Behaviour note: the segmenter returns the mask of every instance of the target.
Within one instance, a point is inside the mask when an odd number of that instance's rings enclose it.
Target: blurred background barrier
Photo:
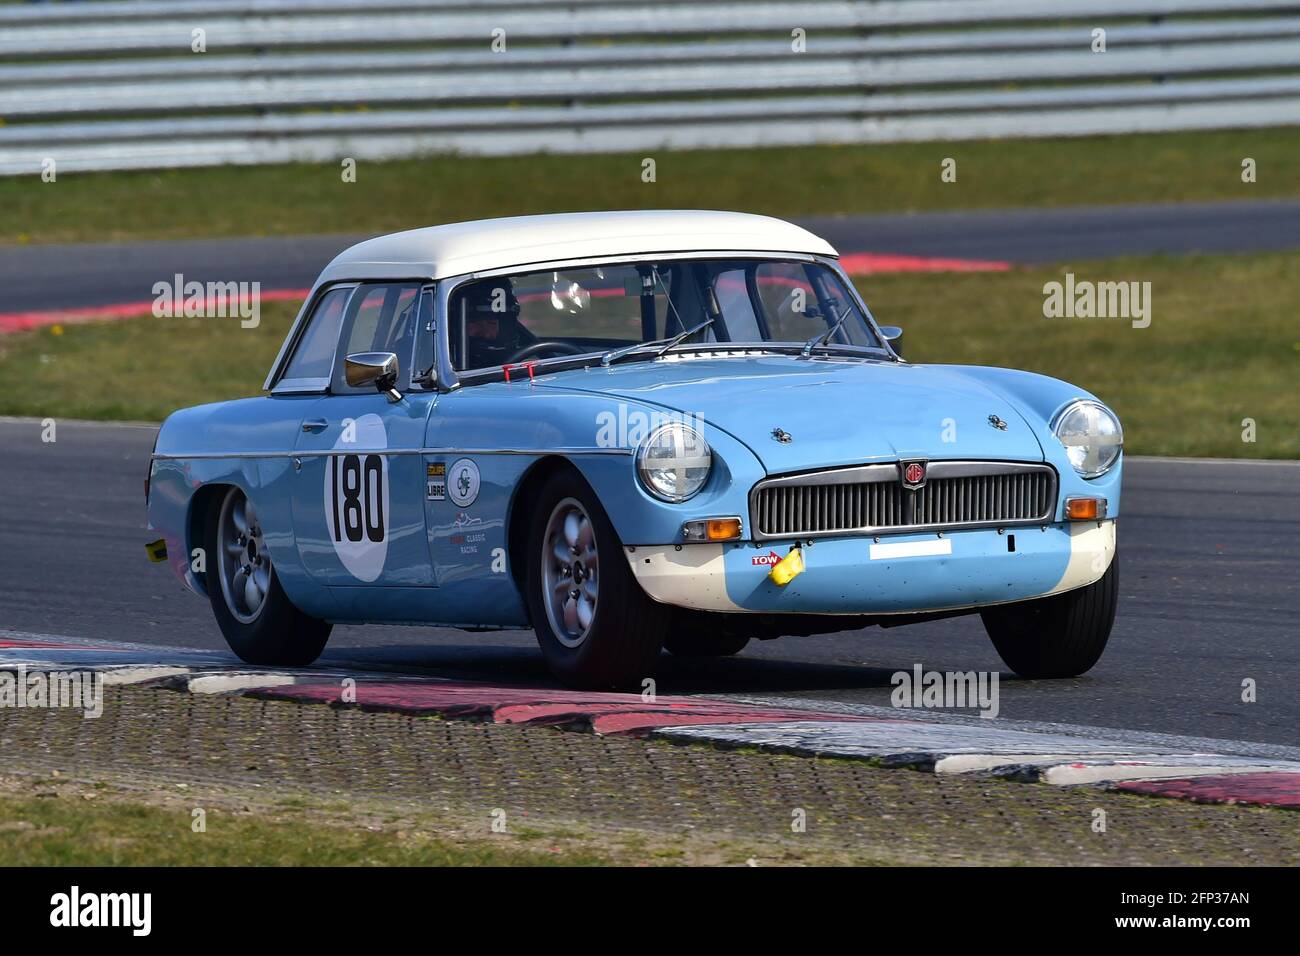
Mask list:
[[[1080,135],[1300,124],[1300,3],[1277,0],[921,0],[646,3],[609,0],[102,0],[98,2],[0,4],[0,175],[38,174],[48,158],[67,171],[396,158],[437,152],[482,155]]]

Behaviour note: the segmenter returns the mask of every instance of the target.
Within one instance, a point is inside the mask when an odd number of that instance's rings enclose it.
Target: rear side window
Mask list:
[[[318,383],[322,386],[328,382],[333,370],[340,329],[348,299],[353,290],[349,287],[330,290],[319,300],[308,321],[307,325],[287,366],[280,385]]]

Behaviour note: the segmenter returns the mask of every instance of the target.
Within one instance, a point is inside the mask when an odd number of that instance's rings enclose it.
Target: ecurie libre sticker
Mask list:
[[[432,462],[427,464],[426,471],[427,500],[446,500],[446,462]]]

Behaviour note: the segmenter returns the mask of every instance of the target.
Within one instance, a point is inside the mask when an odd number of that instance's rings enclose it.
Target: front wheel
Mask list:
[[[542,653],[553,673],[566,685],[582,689],[636,686],[654,673],[666,631],[670,609],[649,599],[634,579],[621,542],[594,493],[578,475],[563,470],[548,478],[537,500],[528,541],[527,592],[530,614]]]
[[[981,613],[986,630],[1004,663],[1019,675],[1029,678],[1060,678],[1077,676],[1086,672],[1098,661],[1108,641],[1115,617],[1118,597],[1119,558],[1117,553],[1102,577],[1090,585],[1047,598],[990,608]]]
[[[285,595],[274,570],[256,509],[240,488],[231,488],[216,506],[209,509],[205,539],[207,589],[214,615],[232,651],[245,663],[267,666],[306,666],[317,660],[329,637],[332,625],[302,613]]]

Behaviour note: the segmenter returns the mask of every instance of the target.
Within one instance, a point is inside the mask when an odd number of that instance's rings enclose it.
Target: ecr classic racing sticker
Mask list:
[[[427,500],[446,500],[446,462],[433,462],[426,465]]]
[[[449,540],[452,545],[457,546],[462,555],[473,555],[479,553],[479,545],[486,542],[487,536],[486,531],[481,530],[483,523],[481,518],[469,516],[459,512],[452,526],[454,531]]]
[[[345,426],[326,465],[324,480],[324,503],[328,533],[341,563],[358,581],[369,582],[376,580],[383,570],[388,546],[387,527],[390,499],[387,457],[379,451],[387,448],[386,432],[381,418],[373,413],[355,419],[351,428]]]
[[[448,473],[448,492],[452,501],[458,506],[466,507],[472,504],[478,496],[480,484],[480,475],[479,468],[473,460],[463,457],[452,464]]]

